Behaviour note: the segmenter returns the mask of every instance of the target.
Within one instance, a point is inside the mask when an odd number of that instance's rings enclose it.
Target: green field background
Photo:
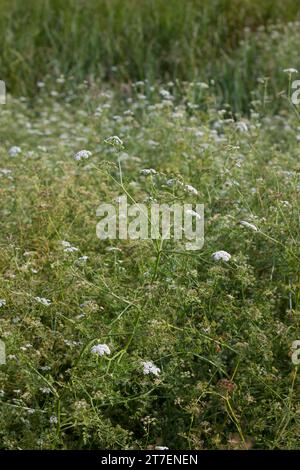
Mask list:
[[[167,81],[172,80],[214,80],[222,101],[228,101],[237,109],[246,109],[259,76],[265,74],[270,78],[271,90],[278,93],[282,84],[279,72],[283,67],[296,67],[299,63],[299,26],[296,22],[299,17],[300,5],[299,0],[78,0],[0,0],[0,39],[1,43],[0,66],[1,79],[6,81],[9,93],[34,95],[37,81],[47,76],[67,75],[76,83],[86,79],[100,79],[115,84],[147,79],[151,82],[155,80]],[[286,30],[282,34],[283,38],[272,36],[272,25],[279,22],[290,28],[288,45]]]

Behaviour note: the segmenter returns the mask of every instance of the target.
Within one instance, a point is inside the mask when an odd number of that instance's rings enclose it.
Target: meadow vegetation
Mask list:
[[[64,74],[72,78],[76,85],[86,79],[105,79],[113,86],[139,80],[160,81],[171,81],[216,80],[219,101],[228,102],[237,110],[247,111],[259,77],[267,76],[270,81],[270,90],[275,94],[280,91],[283,83],[279,72],[282,68],[299,66],[299,25],[294,22],[299,19],[300,0],[172,0],[56,0],[1,0],[0,31],[1,50],[0,61],[1,79],[6,81],[10,92],[34,96],[36,92],[36,83],[48,76]]]
[[[174,449],[300,449],[299,369],[291,362],[291,343],[299,338],[300,307],[299,302],[299,155],[300,125],[298,109],[290,103],[288,92],[291,75],[282,69],[299,66],[299,24],[295,21],[298,1],[212,1],[208,2],[64,1],[25,2],[1,1],[0,35],[2,43],[0,69],[8,89],[7,104],[0,106],[0,337],[6,347],[6,364],[0,365],[0,449],[152,449],[159,445]],[[96,235],[98,204],[115,201],[124,193],[142,203],[202,202],[205,206],[205,243],[201,251],[189,252],[181,241],[99,240]],[[108,137],[119,136],[123,145],[109,145]],[[227,261],[215,257],[214,252],[227,251]],[[84,159],[75,157],[80,150],[89,150]]]

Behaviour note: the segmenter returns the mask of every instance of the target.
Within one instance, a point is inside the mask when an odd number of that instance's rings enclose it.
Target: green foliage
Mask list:
[[[299,448],[299,377],[290,357],[291,343],[299,337],[300,308],[299,303],[299,120],[283,101],[277,104],[281,112],[275,116],[267,115],[265,103],[256,103],[249,119],[233,118],[230,108],[218,111],[213,89],[197,83],[186,84],[181,97],[175,99],[176,84],[163,90],[158,85],[150,91],[144,83],[128,88],[123,99],[95,85],[73,91],[67,85],[49,80],[36,97],[35,108],[24,100],[9,99],[8,105],[0,107],[0,298],[7,301],[0,308],[0,335],[7,347],[7,364],[0,366],[0,447],[7,449],[108,449],[151,448],[158,444],[174,449]],[[138,202],[200,202],[205,204],[205,244],[200,252],[187,252],[181,242],[123,241],[101,241],[96,236],[96,209],[101,202],[111,202],[125,190]],[[183,193],[182,185],[168,186],[169,178],[193,185],[200,195]],[[141,361],[151,361],[162,370],[159,375],[144,375]],[[99,357],[90,350],[96,343],[107,344],[112,354]],[[111,135],[117,135],[125,142],[122,152],[104,142]],[[229,262],[216,262],[211,255],[218,250],[227,250],[232,256]],[[90,159],[76,162],[72,156],[84,147],[92,152]],[[145,168],[156,168],[157,174],[146,177],[139,172]],[[66,252],[62,241],[68,241],[80,251]],[[11,157],[8,151],[12,145],[21,147],[21,152]],[[52,300],[49,306],[39,303],[37,296]],[[257,231],[240,224],[243,220],[256,225]],[[119,179],[118,157],[121,161],[123,180]],[[83,254],[89,257],[85,262],[78,260]]]
[[[178,0],[25,0],[1,0],[0,30],[1,52],[0,61],[1,79],[6,81],[9,92],[35,95],[37,80],[43,80],[47,74],[53,77],[62,74],[74,78],[76,84],[91,77],[108,80],[112,83],[127,82],[139,80],[205,80],[214,79],[217,83],[222,101],[228,101],[238,109],[249,109],[250,94],[255,87],[258,76],[266,75],[277,83],[278,72],[283,65],[277,53],[286,37],[282,32],[275,45],[270,33],[257,37],[256,33],[259,27],[272,23],[295,21],[299,16],[300,0]],[[284,61],[289,61],[288,66],[300,67],[298,56],[299,26],[294,24],[295,41],[286,45],[287,51]],[[295,58],[295,63],[289,63],[290,58]]]

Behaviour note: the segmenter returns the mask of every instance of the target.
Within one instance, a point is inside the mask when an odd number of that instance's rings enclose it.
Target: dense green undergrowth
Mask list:
[[[0,36],[1,44],[0,67],[0,79],[5,81],[9,92],[34,96],[37,90],[37,82],[48,76],[53,79],[61,74],[71,78],[76,85],[86,79],[100,79],[116,85],[147,79],[151,82],[173,80],[214,80],[218,88],[219,101],[230,103],[237,110],[248,110],[252,92],[256,89],[258,78],[265,76],[269,78],[273,95],[281,91],[282,83],[280,71],[289,66],[300,67],[299,58],[299,0],[186,0],[124,0],[25,0],[0,0]],[[286,26],[273,26],[279,22]]]
[[[274,116],[265,113],[264,104],[253,109],[249,118],[233,117],[229,108],[218,110],[213,93],[201,83],[186,85],[181,99],[173,99],[175,86],[156,87],[151,98],[144,93],[147,86],[141,83],[128,90],[122,103],[109,90],[86,89],[81,100],[71,91],[61,94],[62,83],[54,84],[50,81],[38,94],[34,108],[25,100],[10,99],[0,110],[0,335],[6,346],[7,360],[0,368],[0,447],[7,449],[122,449],[166,446],[172,449],[284,449],[299,448],[299,377],[290,357],[291,343],[299,338],[299,120],[291,108],[278,104],[282,111]],[[200,202],[205,204],[205,243],[201,251],[189,253],[181,242],[99,240],[96,235],[96,209],[100,203],[114,201],[126,191],[138,202]],[[104,141],[114,134],[123,140],[124,149],[113,148]],[[88,160],[74,161],[74,154],[83,148],[93,153]],[[212,254],[223,249],[231,255],[230,261],[216,261]],[[98,344],[105,345],[110,354],[98,355],[92,348]],[[152,361],[152,373],[145,374],[144,361]],[[193,186],[198,191],[183,191],[184,185]],[[150,167],[157,172],[142,172]]]

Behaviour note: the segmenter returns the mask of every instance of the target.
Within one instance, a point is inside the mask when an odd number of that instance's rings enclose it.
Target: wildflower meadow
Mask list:
[[[0,110],[0,450],[99,450],[300,450],[300,386],[298,366],[300,362],[299,227],[300,191],[300,106],[297,101],[300,84],[300,3],[296,2],[121,1],[33,1],[0,1],[2,46],[0,61],[0,78],[5,84]]]

